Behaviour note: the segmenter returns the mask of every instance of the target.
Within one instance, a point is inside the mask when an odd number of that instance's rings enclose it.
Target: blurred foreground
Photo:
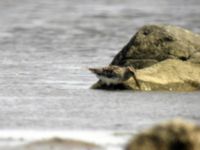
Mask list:
[[[199,150],[200,146],[200,126],[184,120],[178,118],[170,121],[160,123],[147,130],[142,131],[136,134],[129,132],[116,132],[94,131],[75,131],[61,132],[43,131],[39,132],[33,131],[15,131],[9,132],[7,131],[1,132],[0,144],[0,150],[64,150],[68,149],[73,150]]]

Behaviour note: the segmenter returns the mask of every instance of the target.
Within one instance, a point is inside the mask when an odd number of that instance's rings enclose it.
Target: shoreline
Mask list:
[[[100,149],[113,150],[122,150],[124,146],[131,137],[133,134],[132,132],[122,131],[98,131],[86,130],[82,131],[78,130],[70,131],[63,131],[35,130],[0,130],[0,150],[10,150],[15,149],[19,147],[30,146],[34,148],[36,146],[42,145],[42,146],[46,145],[46,147],[54,145],[55,148],[61,146],[65,145],[77,147],[81,150],[83,149],[84,150],[85,146],[91,146],[92,150]],[[48,148],[45,150],[49,150]]]

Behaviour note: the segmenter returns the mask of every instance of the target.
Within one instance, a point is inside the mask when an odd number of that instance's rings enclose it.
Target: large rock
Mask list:
[[[152,128],[137,135],[129,142],[126,148],[126,150],[199,150],[200,148],[200,126],[194,124],[180,119],[176,119],[162,124],[157,125]]]
[[[117,54],[113,60],[110,65],[125,66],[132,66],[137,69],[136,76],[140,82],[141,86],[140,90],[163,90],[186,91],[195,90],[199,89],[200,85],[199,78],[200,80],[200,35],[194,33],[185,29],[179,27],[168,25],[148,25],[143,27],[138,31],[124,48]],[[97,89],[113,89],[118,88],[118,85],[114,85],[106,86],[103,82],[99,81],[91,87]],[[134,90],[139,88],[136,88],[133,80],[128,80],[130,81],[125,82],[123,87],[127,88],[128,87]]]

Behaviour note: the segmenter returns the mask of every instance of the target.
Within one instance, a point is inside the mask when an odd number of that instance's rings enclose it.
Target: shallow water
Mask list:
[[[159,121],[176,117],[181,117],[200,122],[199,109],[200,111],[200,92],[190,93],[147,92],[117,91],[108,91],[92,90],[88,88],[97,80],[86,68],[91,67],[104,66],[109,64],[117,52],[126,44],[137,29],[145,24],[156,23],[162,23],[178,25],[185,27],[195,32],[200,33],[200,0],[192,0],[188,1],[184,0],[156,0],[142,0],[138,1],[126,0],[122,1],[118,0],[103,0],[99,1],[85,0],[61,0],[57,1],[53,0],[2,0],[0,3],[0,12],[1,16],[0,25],[0,51],[1,49],[0,61],[0,130],[8,130],[12,129],[19,130],[41,130],[45,129],[54,130],[83,130],[126,130],[134,132],[147,127]]]
[[[130,130],[134,131],[150,125],[161,120],[165,120],[179,116],[197,121],[200,121],[199,109],[200,103],[199,99],[200,93],[183,93],[179,94],[163,93],[152,93],[120,92],[119,91],[113,92],[99,91],[84,89],[79,89],[71,90],[73,89],[59,92],[59,96],[55,96],[55,93],[50,93],[48,97],[44,96],[5,97],[1,97],[1,111],[0,115],[1,121],[0,123],[1,129],[51,129],[55,130],[60,129],[89,129],[93,130],[97,129],[110,130]]]

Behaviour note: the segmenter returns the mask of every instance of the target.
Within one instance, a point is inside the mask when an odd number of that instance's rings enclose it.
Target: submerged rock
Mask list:
[[[126,46],[117,54],[113,60],[110,65],[123,66],[131,66],[136,68],[136,76],[141,85],[140,90],[164,90],[185,91],[189,91],[196,90],[200,89],[200,80],[199,82],[200,74],[200,35],[194,33],[188,30],[179,27],[168,25],[148,25],[143,27],[137,32]],[[107,85],[100,80],[91,87],[97,89],[117,89],[119,85]],[[135,85],[133,80],[129,80],[120,85],[120,87],[127,89],[128,88],[136,90]]]
[[[37,141],[27,144],[23,144],[25,145],[21,146],[10,148],[6,148],[3,150],[103,150],[103,148],[95,144],[82,141],[75,140],[71,140],[56,138],[52,138],[52,139]]]
[[[191,123],[180,119],[176,119],[166,123],[160,124],[150,129],[135,136],[128,144],[126,148],[126,150],[199,150],[200,146],[200,126]]]

